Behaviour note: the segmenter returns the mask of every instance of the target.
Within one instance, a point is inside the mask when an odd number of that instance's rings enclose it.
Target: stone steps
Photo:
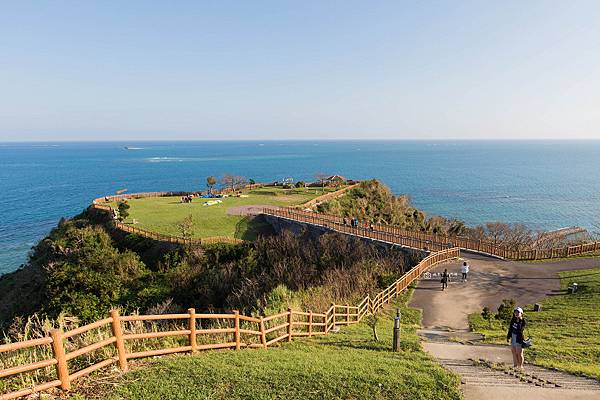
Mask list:
[[[496,371],[483,366],[475,364],[473,361],[467,360],[443,359],[439,359],[439,362],[445,367],[461,376],[461,383],[480,386],[522,386],[524,383],[517,378],[506,374],[500,371]]]

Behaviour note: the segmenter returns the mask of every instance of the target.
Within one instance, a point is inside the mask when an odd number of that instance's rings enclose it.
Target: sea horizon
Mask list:
[[[592,232],[600,232],[600,178],[593,173],[600,150],[600,140],[588,139],[564,140],[542,139],[516,140],[432,139],[428,140],[352,139],[306,139],[302,140],[167,140],[43,141],[2,142],[0,148],[1,163],[0,182],[4,188],[0,203],[4,211],[0,226],[0,274],[14,270],[26,260],[27,252],[56,225],[61,217],[72,217],[87,207],[93,199],[126,187],[129,192],[167,190],[203,190],[206,176],[233,173],[260,181],[274,181],[289,177],[299,180],[312,180],[317,172],[339,174],[355,179],[380,179],[396,194],[410,194],[414,205],[428,214],[460,219],[471,225],[494,221],[525,224],[535,230],[582,226]],[[126,145],[137,149],[126,150]]]

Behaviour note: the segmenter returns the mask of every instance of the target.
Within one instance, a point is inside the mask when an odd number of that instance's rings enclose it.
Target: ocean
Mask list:
[[[410,194],[415,205],[428,213],[461,219],[471,225],[492,221],[523,223],[535,229],[555,229],[567,226],[582,226],[593,232],[600,232],[600,141],[293,141],[149,142],[130,142],[28,143],[0,143],[0,274],[15,270],[24,262],[31,247],[54,227],[60,218],[74,216],[87,207],[93,199],[126,188],[129,192],[175,190],[204,190],[206,176],[230,173],[262,181],[291,179],[312,181],[318,172],[341,175],[355,179],[379,178],[397,194]]]

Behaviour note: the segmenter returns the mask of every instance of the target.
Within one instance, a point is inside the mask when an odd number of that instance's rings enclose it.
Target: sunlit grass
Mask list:
[[[289,206],[302,204],[324,193],[321,188],[304,188],[286,189],[271,187],[265,187],[243,192],[246,197],[229,197],[221,199],[222,203],[210,206],[202,206],[206,201],[212,199],[194,198],[192,203],[181,203],[180,197],[152,197],[127,200],[130,206],[129,215],[125,222],[130,224],[135,218],[137,227],[155,232],[177,236],[182,236],[178,224],[191,214],[193,221],[193,237],[198,238],[217,236],[225,236],[247,238],[248,234],[252,237],[252,230],[257,227],[249,226],[248,219],[242,216],[234,215],[228,215],[227,210],[233,207],[257,205]],[[325,188],[325,193],[336,190],[332,188]],[[116,203],[109,203],[112,207],[116,208]]]
[[[378,325],[380,341],[374,342],[370,328],[364,324],[341,328],[340,332],[325,337],[298,339],[267,350],[216,351],[200,353],[193,356],[167,357],[150,361],[147,366],[124,375],[119,384],[101,396],[110,399],[354,399],[461,399],[458,378],[445,370],[421,349],[416,332],[421,315],[419,310],[406,308],[405,303],[410,294],[406,294],[395,304],[402,309],[402,350],[397,353],[391,353],[394,306],[381,316]]]
[[[561,287],[565,292],[567,287],[574,282],[578,283],[580,288],[576,294],[569,295],[564,292],[548,298],[542,302],[542,312],[533,312],[533,306],[524,307],[528,324],[525,336],[531,336],[535,345],[526,351],[526,359],[536,364],[549,367],[554,367],[575,373],[582,373],[600,378],[600,269],[588,269],[560,273]],[[493,343],[505,343],[506,335],[506,324],[493,320],[491,327],[477,314],[472,314],[470,318],[471,325],[477,331],[485,334],[486,341]]]

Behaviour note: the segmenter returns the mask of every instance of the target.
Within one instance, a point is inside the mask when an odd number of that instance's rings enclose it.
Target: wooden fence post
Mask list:
[[[188,312],[190,314],[189,323],[189,328],[190,332],[189,341],[192,353],[196,351],[197,349],[197,343],[196,322],[196,315],[195,310],[194,308],[190,308],[189,307]]]
[[[116,338],[115,345],[117,352],[119,363],[119,367],[124,371],[128,371],[128,366],[124,341],[120,319],[118,310],[113,309],[110,313],[112,320],[111,326],[113,335]]]
[[[292,341],[292,322],[293,318],[292,309],[290,308],[288,308],[288,337],[287,341],[290,342]]]
[[[58,329],[54,329],[50,332],[52,340],[52,346],[54,357],[57,361],[56,367],[58,380],[60,380],[61,384],[60,386],[62,390],[69,390],[71,387],[69,377],[68,366],[63,345],[62,332]]]
[[[346,324],[348,327],[350,320],[350,313],[349,304],[347,303],[345,304],[346,310],[346,314],[345,318],[346,320]]]
[[[313,314],[312,310],[309,310],[308,323],[309,323],[308,328],[308,336],[311,337],[312,335],[312,330],[313,318]]]
[[[261,343],[265,349],[267,347],[266,332],[264,320],[264,317],[261,316],[260,319],[260,335]]]
[[[239,311],[235,310],[234,309],[235,321],[235,348],[236,350],[240,350],[240,346],[241,342],[240,337],[240,326]]]
[[[336,307],[334,303],[331,303],[332,311],[332,329],[335,329],[336,327]]]

